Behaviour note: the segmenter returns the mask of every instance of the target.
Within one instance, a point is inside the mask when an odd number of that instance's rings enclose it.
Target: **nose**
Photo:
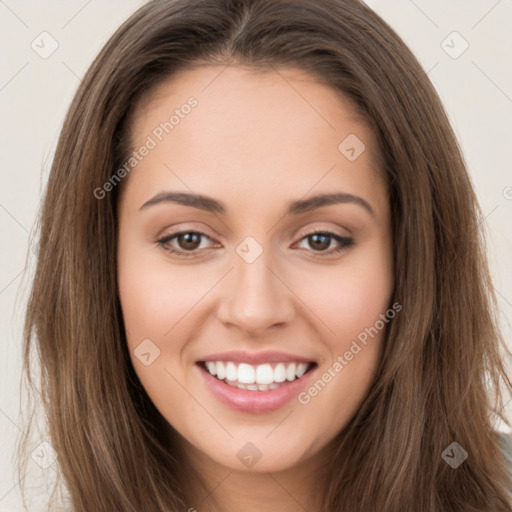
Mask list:
[[[217,315],[220,321],[227,326],[236,327],[253,337],[262,337],[266,335],[271,327],[284,326],[291,322],[295,314],[293,298],[294,296],[289,284],[270,266],[265,251],[260,255],[253,263],[248,263],[236,255],[234,259],[235,269],[226,276],[221,302],[219,306]]]

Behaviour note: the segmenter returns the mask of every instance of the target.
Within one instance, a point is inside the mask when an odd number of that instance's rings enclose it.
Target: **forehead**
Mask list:
[[[197,123],[216,115],[216,126],[223,128],[221,137],[239,133],[239,128],[249,128],[251,124],[258,122],[269,128],[281,125],[290,128],[293,124],[298,131],[302,126],[304,131],[322,128],[321,133],[327,129],[337,132],[340,122],[369,132],[367,124],[355,106],[340,92],[333,89],[311,74],[295,68],[278,68],[274,67],[256,68],[246,66],[196,65],[179,72],[150,91],[135,107],[132,125],[132,142],[144,135],[161,122],[166,120],[192,97],[196,99],[200,107],[194,110],[194,117]],[[314,133],[309,133],[309,137],[314,137]]]
[[[154,147],[129,177],[139,191],[158,192],[169,185],[177,184],[198,192],[226,193],[226,185],[240,193],[263,194],[285,192],[302,196],[315,187],[331,188],[343,185],[347,193],[355,192],[373,195],[375,182],[383,183],[377,168],[379,158],[375,136],[353,105],[338,92],[301,70],[270,68],[264,72],[246,67],[208,65],[185,70],[160,85],[138,104],[132,118],[131,144],[133,149],[140,147],[151,137]],[[196,106],[189,107],[191,97]]]

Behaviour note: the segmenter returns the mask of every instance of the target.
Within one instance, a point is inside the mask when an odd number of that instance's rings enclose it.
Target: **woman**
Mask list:
[[[480,214],[462,156],[439,99],[423,70],[399,37],[378,16],[358,0],[171,0],[156,0],[140,8],[110,39],[84,78],[67,115],[55,156],[42,211],[40,253],[26,321],[25,365],[30,378],[29,352],[37,346],[43,371],[42,389],[52,442],[75,511],[261,510],[398,511],[511,510],[510,477],[494,419],[503,417],[499,386],[512,387],[499,355],[503,346],[494,317],[494,298],[479,230]]]

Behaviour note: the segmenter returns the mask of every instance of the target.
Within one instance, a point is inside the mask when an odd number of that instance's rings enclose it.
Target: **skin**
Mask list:
[[[219,402],[204,383],[194,362],[212,353],[237,349],[253,352],[276,350],[304,356],[318,363],[315,381],[343,355],[360,332],[373,325],[390,306],[393,283],[393,272],[390,210],[385,182],[379,172],[377,145],[374,134],[345,99],[310,75],[294,68],[260,73],[242,66],[219,67],[207,65],[179,73],[138,104],[133,118],[131,142],[138,149],[157,126],[194,95],[199,104],[136,166],[124,183],[119,208],[118,283],[129,348],[135,371],[155,406],[180,435],[188,461],[214,491],[203,497],[190,488],[191,506],[201,510],[315,510],[319,498],[314,491],[322,464],[333,454],[328,445],[356,413],[370,389],[381,358],[385,331],[381,330],[306,406],[294,399],[274,413],[254,414],[236,411]],[[284,215],[289,202],[336,191],[355,195],[370,203],[374,215],[356,203],[334,204],[296,215]],[[150,199],[164,191],[191,192],[206,195],[224,203],[227,212],[222,215],[167,201],[140,209]],[[165,235],[198,229],[208,234],[196,242],[195,257],[173,255],[156,242]],[[340,245],[331,237],[320,250],[307,234],[328,231],[355,241],[340,253],[322,257]],[[349,161],[337,146],[350,134],[356,134],[367,148],[355,161]],[[248,235],[254,238],[264,251],[250,264],[235,251]],[[250,441],[262,452],[262,458],[250,469],[237,458],[237,452]],[[161,353],[146,367],[133,352],[147,338]],[[176,237],[167,246],[191,252],[190,244]]]

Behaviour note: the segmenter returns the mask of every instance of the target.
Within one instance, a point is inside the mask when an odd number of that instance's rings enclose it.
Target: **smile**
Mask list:
[[[197,361],[195,366],[211,394],[221,403],[236,411],[254,414],[268,413],[280,409],[305,389],[318,367],[317,363],[300,357],[275,353],[252,355],[245,353],[231,352],[213,356]]]
[[[314,363],[307,363],[295,362],[287,363],[283,362],[254,365],[243,363],[238,363],[231,361],[209,361],[204,363],[204,366],[211,375],[231,386],[252,391],[266,391],[279,388],[283,383],[293,381],[302,377]]]

